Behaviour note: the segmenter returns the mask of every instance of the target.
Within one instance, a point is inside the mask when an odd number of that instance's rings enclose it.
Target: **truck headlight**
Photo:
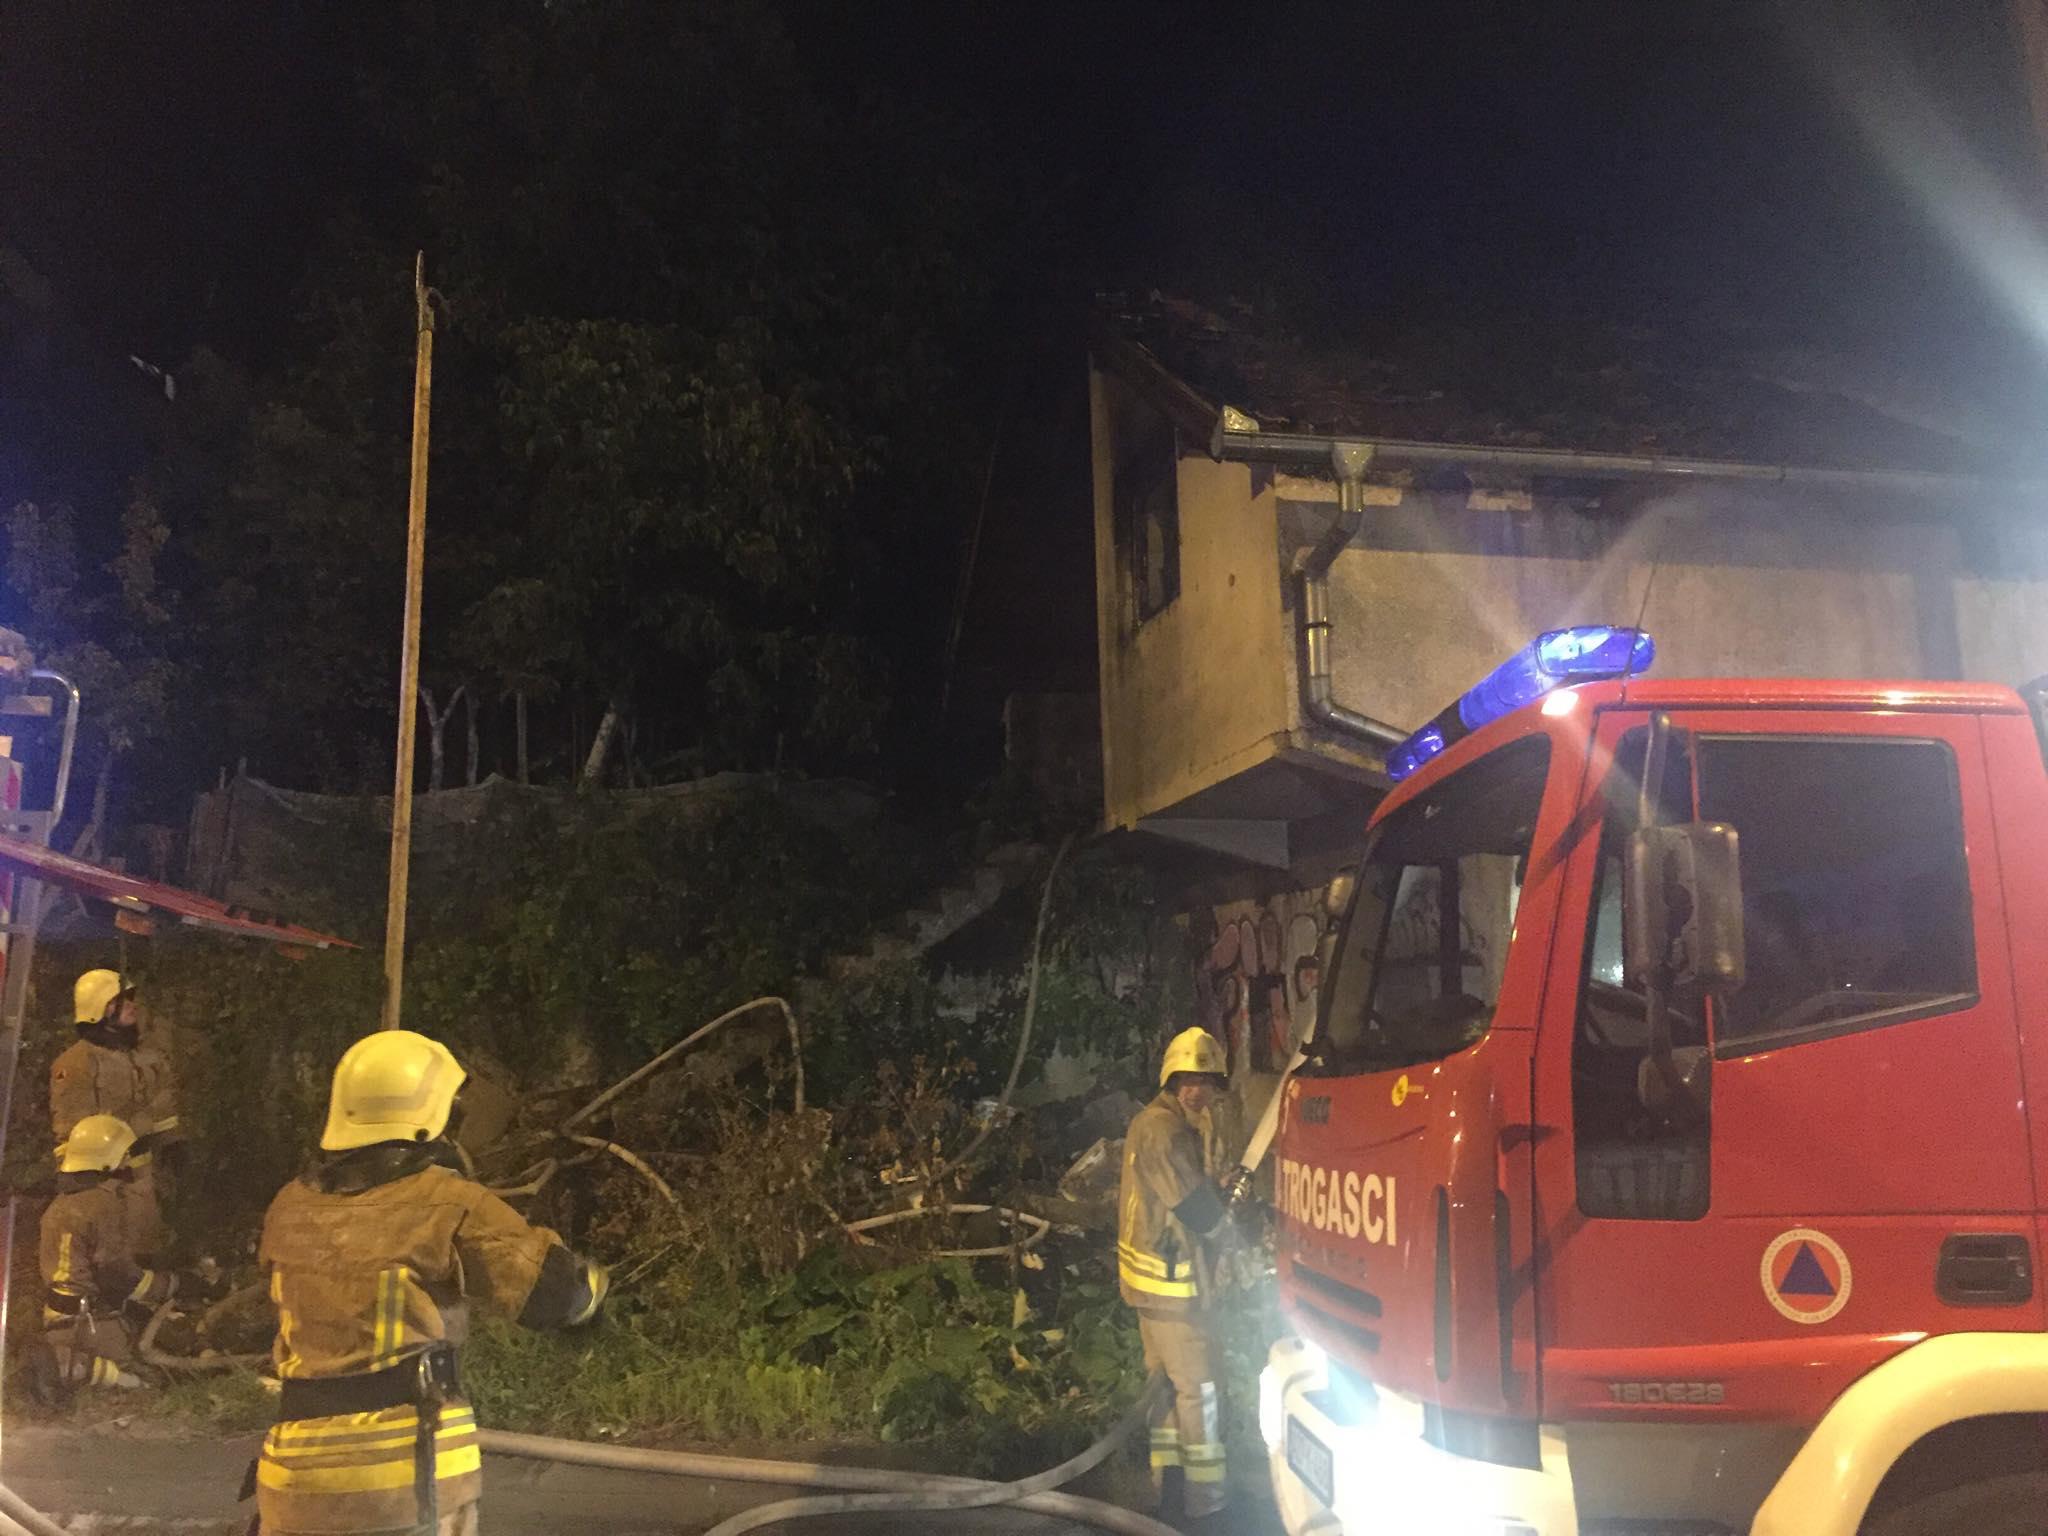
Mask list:
[[[1322,1383],[1328,1380],[1329,1361],[1323,1350],[1311,1341],[1296,1337],[1275,1345],[1259,1380],[1259,1426],[1262,1439],[1270,1451],[1277,1451],[1283,1445],[1285,1433],[1285,1395],[1290,1384],[1306,1380]]]
[[[1283,1422],[1283,1384],[1281,1372],[1270,1364],[1261,1371],[1259,1386],[1258,1422],[1262,1441],[1270,1451],[1278,1450],[1282,1442]]]

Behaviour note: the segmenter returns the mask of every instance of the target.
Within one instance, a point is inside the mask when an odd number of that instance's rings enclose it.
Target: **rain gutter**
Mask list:
[[[1242,412],[1226,407],[1215,416],[1208,451],[1218,460],[1268,463],[1328,471],[1333,447],[1340,443],[1369,450],[1376,465],[1485,467],[1518,475],[1543,475],[1567,478],[1654,478],[1755,483],[1822,488],[1930,493],[1975,489],[2048,493],[2048,481],[1900,470],[1830,468],[1741,461],[1542,448],[1517,448],[1372,437],[1266,432]]]

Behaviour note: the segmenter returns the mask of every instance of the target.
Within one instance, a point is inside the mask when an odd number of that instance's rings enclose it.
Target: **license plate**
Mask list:
[[[1332,1452],[1298,1420],[1290,1416],[1286,1428],[1286,1454],[1289,1467],[1318,1497],[1326,1507],[1334,1505],[1334,1473]]]

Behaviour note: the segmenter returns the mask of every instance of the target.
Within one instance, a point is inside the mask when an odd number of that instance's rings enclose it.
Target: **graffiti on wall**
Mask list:
[[[1301,892],[1201,909],[1190,915],[1189,932],[1197,1022],[1226,1045],[1231,1072],[1278,1073],[1314,1022],[1322,977],[1318,958],[1327,923],[1319,892]]]

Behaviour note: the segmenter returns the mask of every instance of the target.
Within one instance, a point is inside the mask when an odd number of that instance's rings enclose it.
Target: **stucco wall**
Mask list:
[[[1291,723],[1288,660],[1290,637],[1276,558],[1276,502],[1270,485],[1254,498],[1248,467],[1184,456],[1177,467],[1180,566],[1180,596],[1161,612],[1139,624],[1114,520],[1112,441],[1119,414],[1143,409],[1111,379],[1097,372],[1092,379],[1099,652],[1107,825],[1125,827],[1265,758]]]
[[[1340,556],[1332,572],[1333,668],[1340,699],[1397,725],[1418,725],[1539,631],[1573,623],[1642,621],[1656,639],[1658,676],[1962,677],[2016,683],[2048,672],[2048,586],[2026,540],[2000,534],[2020,525],[1976,522],[1971,532],[1915,509],[1702,486],[1650,498],[1623,519],[1555,508],[1519,513],[1471,512],[1456,496],[1411,497],[1398,508],[1374,509],[1357,544]]]

